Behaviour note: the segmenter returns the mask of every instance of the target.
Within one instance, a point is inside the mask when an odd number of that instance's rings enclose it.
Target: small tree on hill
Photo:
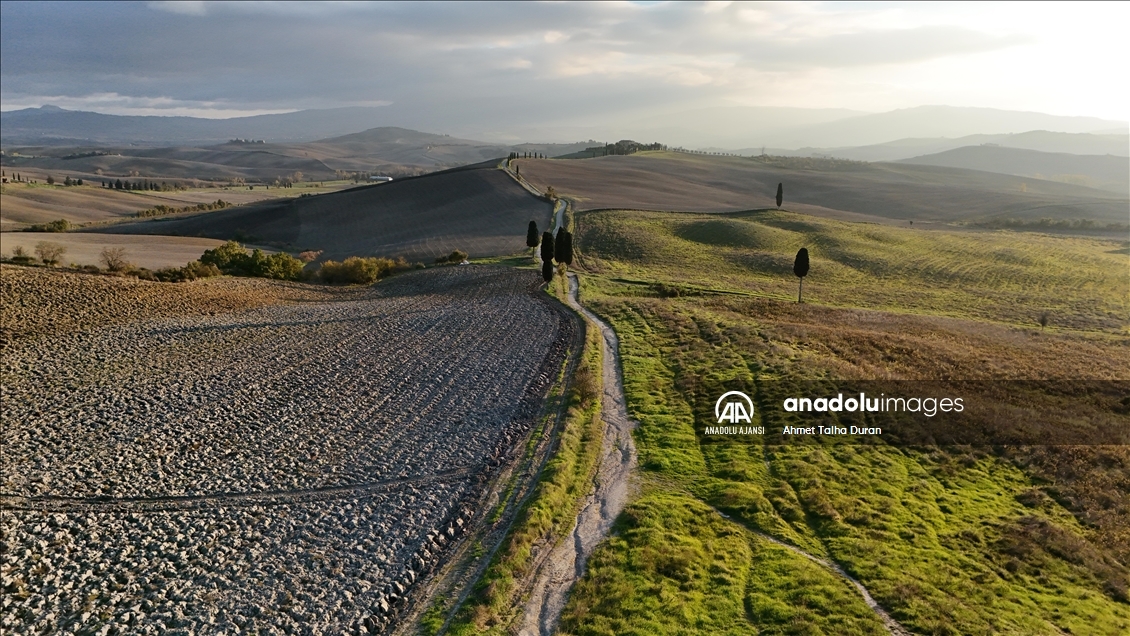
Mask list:
[[[783,183],[779,183],[776,194],[776,206],[779,210],[783,201]]]
[[[809,256],[806,248],[801,248],[798,252],[795,258],[793,272],[800,280],[800,285],[798,293],[798,303],[802,303],[803,281],[804,277],[809,273]]]
[[[526,245],[531,248],[537,247],[539,240],[539,234],[537,225],[535,221],[531,220],[529,224],[526,241]]]
[[[47,184],[52,185],[55,183],[53,176],[49,175],[47,177]]]
[[[548,230],[542,234],[541,249],[541,258],[544,263],[550,263],[554,260],[555,252],[554,239],[552,234]]]

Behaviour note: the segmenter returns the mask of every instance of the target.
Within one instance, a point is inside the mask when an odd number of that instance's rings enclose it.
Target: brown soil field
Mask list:
[[[42,241],[59,244],[65,247],[66,251],[61,258],[61,264],[105,266],[100,261],[101,250],[108,247],[125,249],[125,257],[133,265],[150,269],[182,266],[186,263],[198,259],[205,250],[214,248],[224,243],[216,239],[185,237],[65,233],[5,232],[0,235],[0,253],[9,257],[17,246],[22,247],[30,255],[34,256],[35,245]]]
[[[350,297],[359,292],[352,288],[336,288],[248,278],[209,278],[187,283],[161,283],[116,276],[66,272],[54,269],[3,264],[0,268],[0,294],[4,299],[3,310],[0,314],[0,330],[4,342],[64,334],[79,330],[133,322],[138,320],[184,316],[206,316],[288,302],[305,302]]]
[[[340,182],[324,186],[313,183],[303,183],[287,189],[269,188],[259,185],[252,190],[245,186],[192,188],[187,190],[168,192],[137,192],[112,190],[99,187],[101,177],[59,172],[51,173],[60,181],[66,176],[87,178],[92,185],[76,186],[45,186],[46,175],[29,171],[21,173],[25,177],[39,180],[38,185],[5,184],[0,192],[0,228],[6,231],[65,218],[72,223],[89,223],[118,220],[134,216],[139,211],[162,205],[176,208],[203,203],[210,203],[220,199],[238,205],[279,198],[296,197],[305,193],[321,193],[339,190],[352,185]]]
[[[243,240],[293,250],[324,250],[325,259],[352,256],[403,256],[410,259],[430,261],[459,248],[474,257],[506,255],[525,250],[525,234],[530,219],[543,228],[550,226],[552,205],[528,193],[503,172],[488,166],[447,171],[373,186],[365,186],[326,195],[266,203],[193,215],[116,225],[99,231],[127,234],[159,234]]]
[[[181,284],[142,283],[4,267],[5,319],[25,329],[5,345],[2,367],[4,459],[0,467],[3,579],[7,602],[0,625],[5,633],[95,632],[108,625],[125,632],[374,633],[394,627],[414,590],[471,530],[489,522],[491,484],[521,457],[528,434],[540,419],[551,379],[559,373],[575,334],[574,319],[540,292],[540,279],[534,271],[474,265],[414,271],[366,288],[336,289],[231,279]]]
[[[1083,187],[972,170],[903,164],[881,164],[802,158],[718,157],[669,152],[646,152],[633,155],[573,160],[515,160],[522,176],[543,192],[548,185],[575,200],[579,209],[611,208],[674,211],[720,212],[774,207],[777,184],[784,183],[784,209],[848,221],[941,223],[998,217],[1037,219],[1047,217],[1125,223],[1129,201],[1125,196]]]

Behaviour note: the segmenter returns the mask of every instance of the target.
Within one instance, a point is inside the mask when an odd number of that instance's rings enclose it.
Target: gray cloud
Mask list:
[[[440,122],[455,122],[453,129],[470,130],[549,120],[564,122],[720,104],[731,98],[757,99],[760,74],[803,73],[816,69],[901,64],[1010,46],[1023,40],[989,35],[956,26],[884,29],[855,25],[856,17],[785,5],[733,5],[712,13],[697,5],[479,3],[405,4],[185,3],[3,3],[0,7],[0,53],[4,61],[0,82],[5,108],[55,95],[124,112],[140,104],[161,107],[273,110],[391,102],[388,123],[434,127]]]

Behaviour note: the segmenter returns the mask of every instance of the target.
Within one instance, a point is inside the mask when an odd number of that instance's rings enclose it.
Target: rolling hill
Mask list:
[[[91,230],[105,233],[195,236],[267,244],[290,250],[324,250],[324,257],[339,259],[353,255],[400,257],[428,261],[459,248],[475,257],[512,254],[524,250],[526,229],[530,219],[547,228],[551,220],[551,205],[524,190],[491,162],[478,165],[323,195],[274,201],[200,214],[109,226]]]
[[[221,144],[200,147],[94,146],[38,146],[7,148],[0,158],[0,164],[13,171],[34,169],[39,172],[96,181],[104,177],[130,177],[224,181],[242,179],[250,182],[267,183],[301,172],[305,180],[334,180],[339,171],[380,173],[392,176],[415,176],[436,170],[472,164],[516,152],[529,152],[555,156],[577,151],[597,143],[591,141],[568,144],[541,144],[531,143],[509,146],[391,127],[383,127],[307,143],[245,143],[228,140]]]
[[[992,145],[964,147],[928,155],[903,160],[898,163],[963,168],[1042,179],[1087,186],[1130,196],[1130,158],[1107,155],[1083,155],[1064,153],[1054,153]]]
[[[574,199],[579,209],[621,208],[718,212],[772,207],[777,184],[784,183],[785,205],[788,209],[830,218],[888,223],[906,221],[944,223],[1002,218],[1035,219],[1043,218],[1088,219],[1098,222],[1125,224],[1128,198],[1111,192],[1074,185],[966,169],[896,163],[880,164],[807,158],[771,157],[718,157],[669,152],[649,152],[632,155],[573,160],[520,160],[515,162],[524,178],[543,191],[547,185]]]

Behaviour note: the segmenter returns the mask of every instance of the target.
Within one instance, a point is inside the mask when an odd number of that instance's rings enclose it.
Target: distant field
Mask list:
[[[228,186],[193,188],[185,190],[164,192],[142,191],[119,191],[100,187],[102,177],[83,177],[90,185],[77,186],[49,185],[45,184],[47,173],[31,172],[20,173],[27,178],[37,179],[38,184],[6,183],[0,191],[0,225],[5,231],[64,218],[73,223],[89,223],[131,217],[139,211],[160,205],[179,207],[214,201],[220,199],[238,205],[279,198],[334,191],[354,186],[353,182],[341,181],[296,184],[293,188],[268,188],[260,184],[251,189],[247,186]],[[79,179],[79,174],[52,173],[61,182],[67,175]]]
[[[1112,634],[1130,631],[1130,446],[897,447],[885,442],[800,445],[708,439],[704,427],[714,424],[713,401],[727,389],[747,392],[757,407],[752,422],[780,430],[780,397],[857,381],[931,380],[968,399],[970,426],[1000,427],[1125,421],[1118,403],[1084,400],[1076,389],[1089,379],[1130,381],[1130,283],[1126,242],[1007,233],[932,232],[843,222],[772,211],[716,216],[682,213],[603,211],[577,214],[576,248],[582,255],[582,299],[618,331],[628,409],[636,419],[642,492],[618,520],[615,534],[595,552],[563,615],[562,631],[574,634],[867,634],[887,631],[854,590],[834,572],[771,542],[771,538],[836,564],[862,584],[896,621],[915,634]],[[1036,378],[1059,382],[1069,396],[1033,391],[1010,395],[1003,380]],[[813,253],[803,304],[797,305],[792,257],[801,245]],[[1051,325],[1042,330],[1035,319],[1048,309]]]
[[[134,265],[150,269],[179,266],[199,258],[204,251],[222,244],[221,240],[192,237],[121,235],[104,234],[66,233],[3,232],[0,236],[0,252],[9,257],[17,246],[21,246],[30,255],[34,255],[35,244],[44,241],[59,244],[65,247],[66,251],[61,260],[63,264],[92,265],[104,266],[100,261],[101,251],[107,247],[125,249],[126,259]]]
[[[96,231],[131,234],[153,234],[206,237],[272,245],[289,250],[324,250],[325,258],[340,258],[352,255],[405,256],[410,259],[431,261],[458,248],[476,257],[512,254],[524,250],[528,221],[535,220],[542,229],[550,225],[551,204],[528,193],[500,170],[486,167],[454,170],[314,197],[270,202],[183,217],[113,225]]]
[[[877,164],[802,158],[715,157],[666,152],[646,152],[633,155],[574,160],[516,160],[522,176],[542,190],[548,185],[576,200],[580,209],[614,208],[719,212],[773,207],[777,183],[784,183],[784,208],[828,218],[882,222],[948,223],[991,218],[1063,218],[1125,223],[1130,199],[1104,191],[1035,179],[952,168],[898,164]]]

